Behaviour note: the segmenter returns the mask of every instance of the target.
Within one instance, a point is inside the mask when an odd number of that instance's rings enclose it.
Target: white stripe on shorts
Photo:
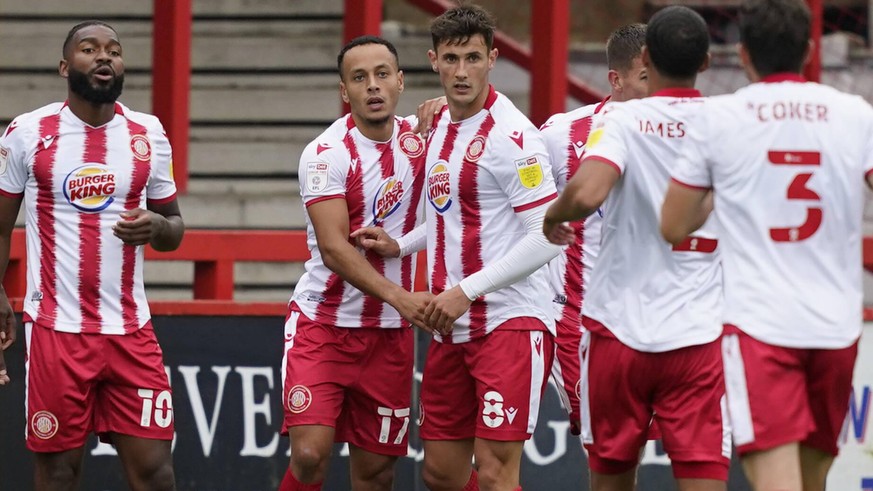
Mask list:
[[[733,433],[734,443],[739,446],[753,442],[755,438],[751,412],[744,364],[740,347],[739,335],[729,334],[723,337],[722,344],[722,350],[728,410]]]
[[[300,312],[292,311],[290,316],[284,327],[284,333],[285,339],[283,356],[281,368],[281,379],[283,391],[283,400],[285,400],[285,396],[284,392],[287,367],[287,363],[288,353],[293,346],[297,330],[297,325],[300,314]]]
[[[530,385],[529,405],[527,433],[533,434],[537,424],[541,395],[546,381],[544,360],[545,360],[543,331],[530,331],[531,355],[531,362]]]
[[[25,426],[25,440],[27,439],[30,426],[29,421],[30,415],[28,412],[28,399],[29,389],[30,367],[33,322],[24,322],[25,338],[25,347],[26,351],[25,362],[25,395],[24,399],[25,411],[24,413],[27,420]]]
[[[580,408],[581,430],[580,438],[583,444],[593,444],[594,440],[591,425],[590,405],[589,394],[589,375],[588,371],[589,357],[589,350],[591,339],[591,335],[589,331],[585,330],[582,335],[579,348],[580,364]]]

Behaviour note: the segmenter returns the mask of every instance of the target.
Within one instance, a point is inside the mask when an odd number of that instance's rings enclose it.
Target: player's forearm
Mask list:
[[[408,292],[400,286],[387,279],[375,269],[359,251],[348,242],[344,241],[336,244],[328,245],[318,244],[325,266],[336,274],[342,279],[364,293],[393,305],[400,297]]]
[[[461,281],[460,286],[469,299],[473,300],[483,295],[509,286],[525,278],[543,266],[560,253],[564,247],[550,243],[541,232],[546,204],[534,209],[520,213],[525,226],[525,236],[512,247],[503,257]]]
[[[177,249],[181,243],[185,231],[184,223],[181,216],[177,215],[166,216],[158,215],[160,223],[157,233],[151,238],[150,244],[156,251],[172,251]]]
[[[426,247],[426,239],[427,235],[426,224],[422,223],[416,227],[409,233],[397,239],[396,241],[399,247],[400,251],[399,257],[403,257],[422,250]]]

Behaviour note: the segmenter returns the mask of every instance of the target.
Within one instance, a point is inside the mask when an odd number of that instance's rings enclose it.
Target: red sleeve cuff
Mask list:
[[[169,196],[162,198],[153,199],[151,198],[147,198],[147,202],[150,204],[155,204],[159,205],[168,203],[176,199],[177,195],[175,192]]]
[[[708,191],[712,189],[711,185],[710,187],[703,186],[698,186],[686,183],[679,180],[675,178],[671,178],[671,181],[683,187],[699,191]]]
[[[518,213],[532,209],[549,202],[557,198],[559,194],[554,193],[550,195],[529,203],[512,208],[517,213]]]
[[[19,193],[14,193],[6,191],[2,189],[0,189],[0,195],[12,199],[17,199],[23,197],[24,193],[23,192]]]
[[[616,172],[620,175],[622,175],[622,171],[620,167],[614,162],[604,157],[596,156],[584,156],[583,163],[589,160],[601,162],[613,167]]]
[[[865,178],[869,178],[872,173],[873,175],[873,167],[865,172]]]
[[[309,200],[305,202],[305,206],[308,207],[319,202],[331,200],[336,199],[344,199],[346,195],[342,194],[334,194],[336,195],[320,196],[316,197]]]

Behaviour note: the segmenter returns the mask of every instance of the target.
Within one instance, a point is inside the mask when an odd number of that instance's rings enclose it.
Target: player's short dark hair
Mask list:
[[[607,41],[606,46],[607,65],[610,70],[616,70],[625,71],[631,68],[634,59],[639,57],[646,40],[646,25],[641,23],[634,23],[619,28],[611,33]]]
[[[686,79],[694,76],[705,63],[709,49],[710,40],[707,24],[699,14],[687,7],[681,6],[669,6],[657,12],[649,21],[646,33],[646,44],[651,61],[658,72],[666,76],[677,79]]]
[[[477,34],[482,34],[488,51],[492,49],[494,33],[496,26],[493,16],[485,9],[476,5],[462,5],[449,10],[433,20],[430,26],[434,51],[440,43],[457,44],[463,44]]]
[[[341,79],[343,74],[342,71],[344,58],[347,52],[353,48],[360,46],[371,44],[376,44],[385,46],[392,55],[393,55],[397,69],[399,70],[399,57],[395,46],[389,41],[380,37],[368,35],[360,36],[353,39],[342,47],[337,57],[337,66]]]
[[[78,31],[84,28],[92,26],[103,26],[113,31],[117,37],[118,33],[114,28],[106,22],[98,20],[87,20],[72,27],[68,33],[62,47],[62,55],[66,57],[67,50],[73,38]]]
[[[752,65],[761,77],[780,72],[800,72],[803,66],[810,36],[811,17],[809,9],[802,0],[745,0],[739,11],[739,21],[740,39],[750,55]]]

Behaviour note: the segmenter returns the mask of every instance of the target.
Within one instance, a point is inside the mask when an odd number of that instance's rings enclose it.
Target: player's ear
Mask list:
[[[496,60],[498,56],[498,50],[497,48],[493,48],[489,53],[489,69],[493,69]]]
[[[702,73],[710,67],[711,59],[711,53],[707,52],[705,59],[698,70],[698,73]]]
[[[641,49],[640,57],[641,59],[642,64],[648,69],[650,68],[651,64],[651,60],[647,46],[643,45]]]
[[[340,85],[340,91],[341,97],[344,103],[349,103],[349,99],[345,84],[341,80]]]
[[[430,49],[432,50],[428,50],[427,54],[433,70],[434,72],[438,72],[437,63],[437,54],[434,50]]]
[[[611,69],[608,72],[608,81],[610,86],[613,91],[619,91],[622,89],[621,80],[620,76],[617,70]]]
[[[399,91],[403,93],[404,87],[404,74],[402,70],[401,70],[399,71],[398,71]]]
[[[815,42],[812,38],[808,42],[804,55],[804,59],[803,66],[806,66],[810,61],[812,57],[814,52]]]
[[[61,59],[59,63],[58,72],[60,76],[64,78],[68,78],[68,63],[65,59]]]

